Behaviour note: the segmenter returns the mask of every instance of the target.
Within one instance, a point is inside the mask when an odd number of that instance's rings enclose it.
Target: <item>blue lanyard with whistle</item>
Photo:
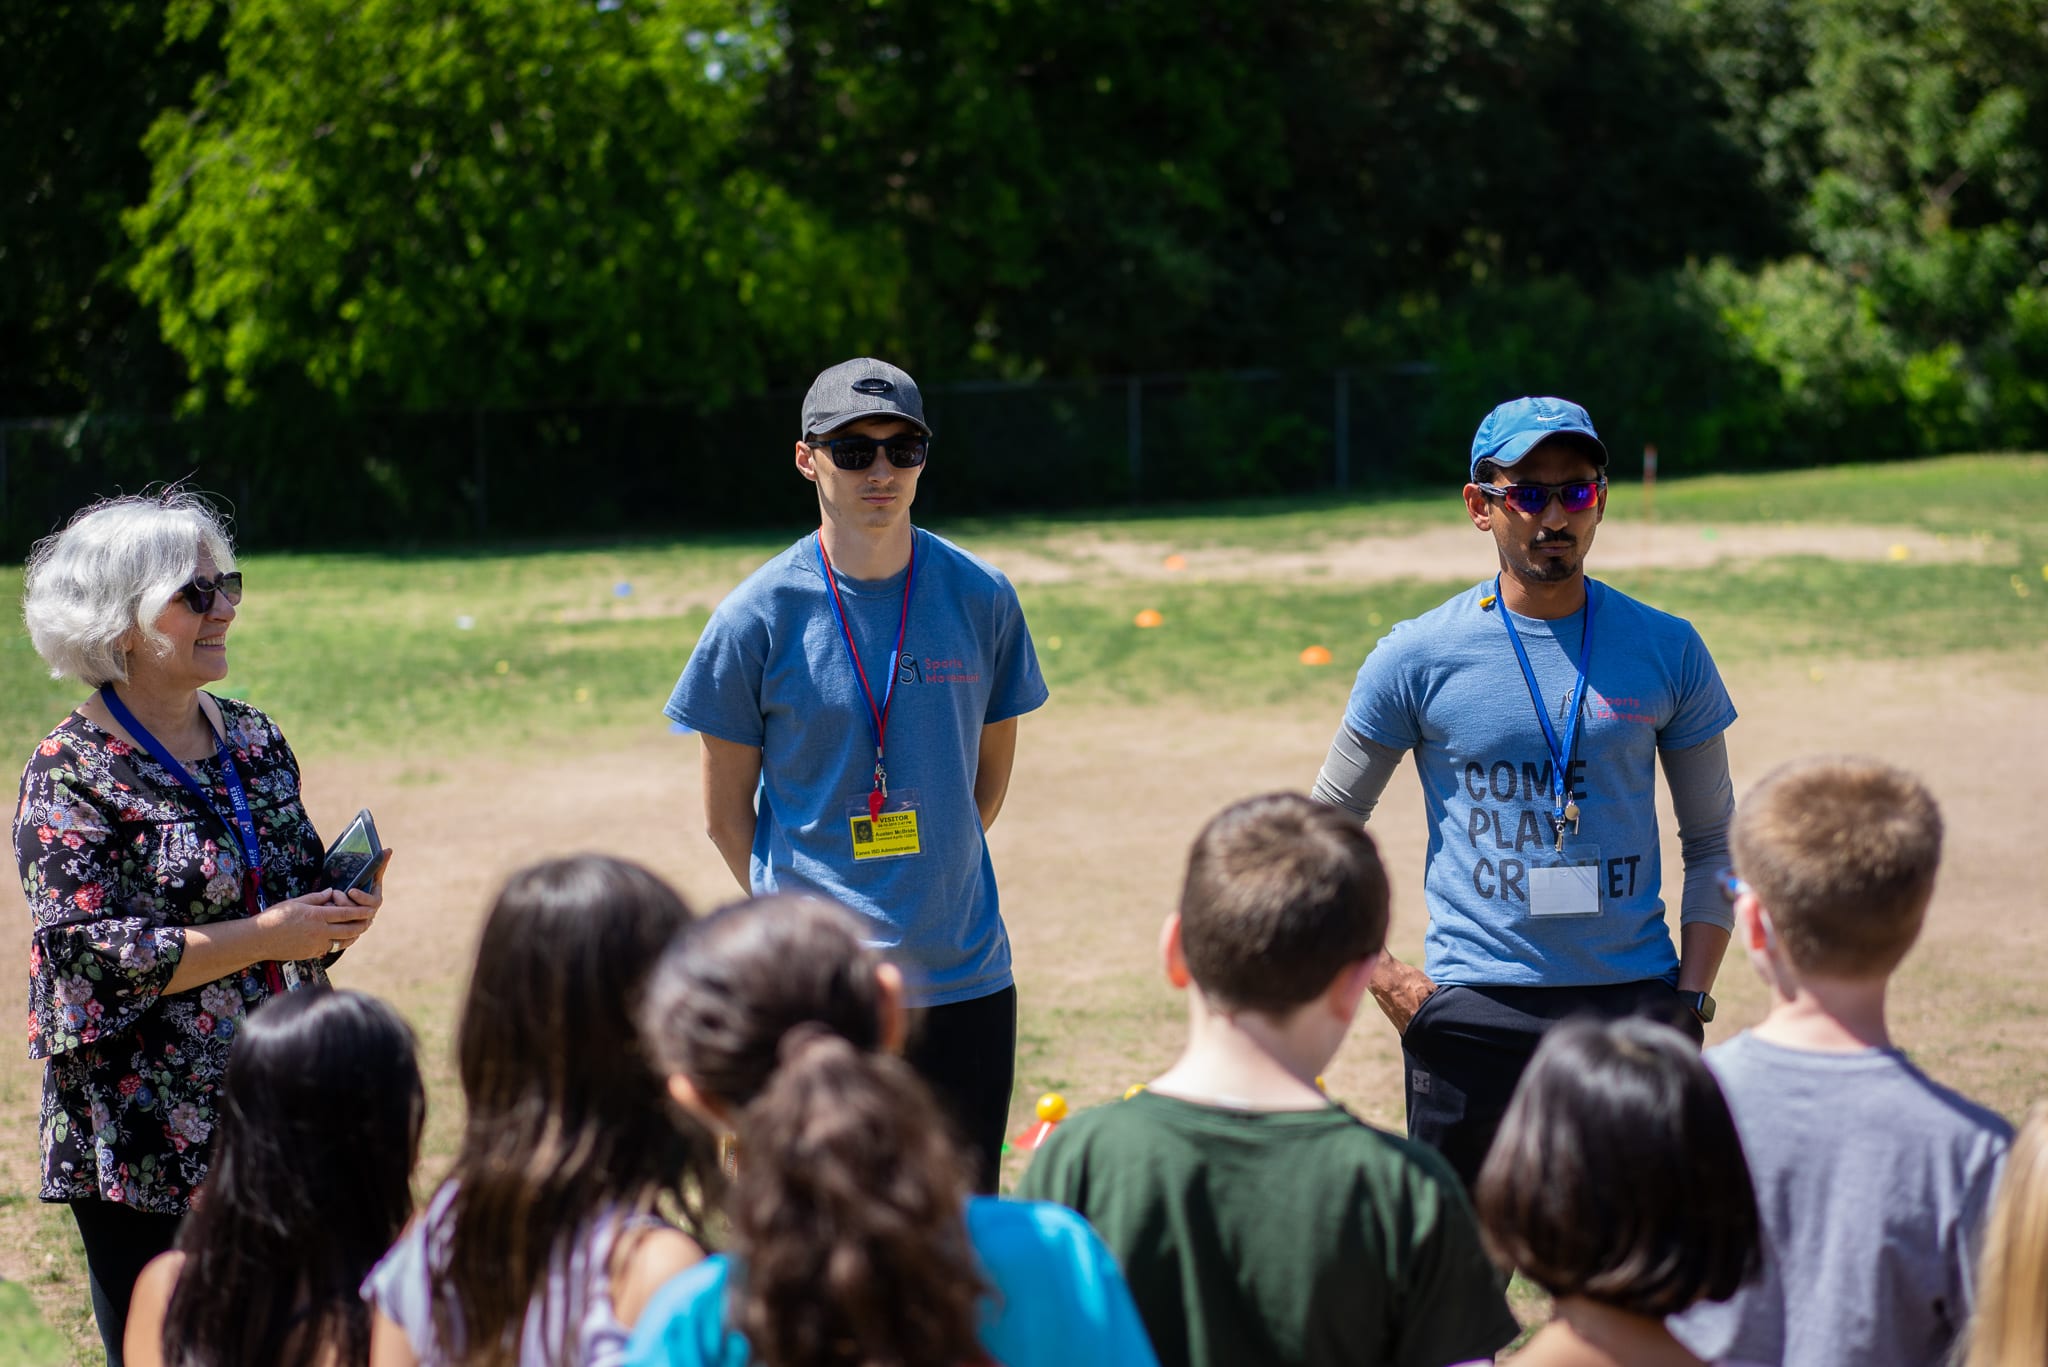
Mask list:
[[[1596,602],[1592,583],[1588,581],[1582,642],[1565,737],[1562,745],[1551,723],[1534,672],[1507,605],[1501,598],[1501,582],[1498,573],[1495,580],[1495,600],[1515,653],[1553,761],[1553,822],[1557,849],[1561,852],[1566,823],[1570,823],[1576,833],[1580,813],[1576,802],[1567,798],[1568,768],[1575,754],[1593,639]]]
[[[913,534],[910,560],[906,572],[899,619],[899,627],[881,702],[877,705],[848,622],[830,561],[820,536],[816,543],[822,574],[828,586],[838,625],[865,700],[876,752],[872,789],[868,797],[870,819],[878,819],[887,796],[887,778],[884,760],[884,747],[890,707],[907,627],[908,610],[914,581],[916,540]]]

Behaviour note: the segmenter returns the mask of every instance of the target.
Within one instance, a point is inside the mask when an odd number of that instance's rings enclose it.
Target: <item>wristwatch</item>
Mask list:
[[[1716,1001],[1710,993],[1703,991],[1678,991],[1677,996],[1692,1012],[1702,1024],[1713,1022],[1716,1012]]]

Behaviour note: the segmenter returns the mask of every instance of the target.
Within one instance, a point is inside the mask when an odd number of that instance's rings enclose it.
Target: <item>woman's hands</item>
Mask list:
[[[254,918],[264,926],[263,941],[268,950],[262,958],[282,960],[316,960],[352,945],[371,926],[383,900],[381,893],[326,889],[274,904]]]
[[[370,928],[383,903],[382,892],[323,890],[273,904],[256,916],[186,928],[184,952],[164,991],[182,992],[219,979],[253,964],[266,961],[300,961],[324,959],[348,947]]]

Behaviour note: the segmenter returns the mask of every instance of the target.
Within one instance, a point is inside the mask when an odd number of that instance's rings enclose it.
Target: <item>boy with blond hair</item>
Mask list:
[[[1161,932],[1167,978],[1189,992],[1189,1040],[1178,1062],[1133,1097],[1077,1116],[1052,1135],[1026,1175],[1019,1194],[1064,1203],[1090,1219],[1120,1260],[1163,1367],[1364,1363],[1425,1367],[1490,1358],[1517,1333],[1458,1178],[1435,1151],[1367,1126],[1322,1093],[1315,1080],[1335,1054],[1364,998],[1387,933],[1389,888],[1375,845],[1352,816],[1292,793],[1240,801],[1210,822],[1193,845],[1179,909]]]
[[[1670,1320],[1672,1332],[1698,1355],[1806,1367],[1849,1362],[1866,1367],[1944,1363],[1971,1310],[1973,1245],[2012,1132],[2003,1118],[1927,1078],[1893,1043],[1886,1025],[1886,987],[1920,932],[1941,855],[1942,819],[1931,793],[1911,775],[1876,760],[1821,757],[1784,765],[1767,776],[1739,807],[1733,831],[1736,934],[1772,994],[1764,1022],[1707,1053],[1742,1135],[1765,1231],[1764,1273],[1726,1302],[1701,1304]]]

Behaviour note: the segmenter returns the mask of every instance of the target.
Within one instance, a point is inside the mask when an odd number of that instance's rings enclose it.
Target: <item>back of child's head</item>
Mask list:
[[[403,1228],[412,1210],[410,1182],[426,1107],[413,1034],[391,1006],[361,993],[315,988],[275,998],[248,1017],[235,1037],[218,1102],[215,1148],[203,1197],[179,1231],[178,1248],[187,1255],[164,1318],[166,1362],[224,1367],[287,1362],[363,1361],[368,1353],[369,1316],[357,1292],[362,1280]]]
[[[1851,757],[1818,757],[1791,762],[1770,772],[1739,806],[1731,836],[1736,869],[1767,910],[1786,959],[1798,970],[1825,977],[1870,978],[1888,975],[1903,959],[1919,934],[1940,861],[1943,825],[1938,806],[1925,786],[1905,771],[1877,761]]]
[[[660,1064],[729,1116],[737,1133],[737,1171],[729,1204],[734,1252],[744,1267],[735,1320],[762,1367],[882,1363],[945,1365],[979,1360],[977,1300],[984,1288],[963,1221],[970,1171],[930,1093],[904,1062],[883,1052],[892,1002],[882,982],[880,958],[861,944],[849,912],[813,898],[769,897],[724,908],[695,926],[662,956],[643,1014],[644,1029]]]
[[[1389,918],[1389,885],[1376,845],[1355,817],[1297,794],[1279,793],[1244,799],[1208,822],[1192,846],[1180,903],[1181,944],[1189,972],[1204,996],[1223,1008],[1284,1015],[1323,993],[1344,968],[1383,950]]]
[[[2048,1103],[2037,1103],[2030,1111],[2007,1154],[1994,1208],[1984,1234],[1976,1312],[1969,1329],[1963,1367],[2035,1367],[2048,1362]]]
[[[1485,1240],[1497,1262],[1520,1271],[1555,1297],[1578,1296],[1650,1317],[1665,1317],[1701,1299],[1726,1299],[1758,1268],[1761,1226],[1747,1163],[1726,1101],[1692,1043],[1669,1027],[1634,1018],[1611,1022],[1572,1020],[1551,1029],[1522,1078],[1478,1179],[1475,1196]]]
[[[457,1031],[458,1069],[468,1109],[464,1137],[450,1175],[457,1185],[443,1230],[450,1250],[434,1308],[437,1338],[450,1354],[472,1362],[510,1361],[530,1303],[545,1290],[550,1269],[598,1216],[651,1211],[666,1197],[693,1215],[691,1174],[710,1168],[708,1138],[675,1123],[663,1079],[641,1044],[636,1022],[649,975],[663,948],[690,923],[690,910],[666,882],[636,864],[604,856],[584,855],[539,863],[511,875],[487,916]],[[573,1308],[558,1319],[573,1330]]]

